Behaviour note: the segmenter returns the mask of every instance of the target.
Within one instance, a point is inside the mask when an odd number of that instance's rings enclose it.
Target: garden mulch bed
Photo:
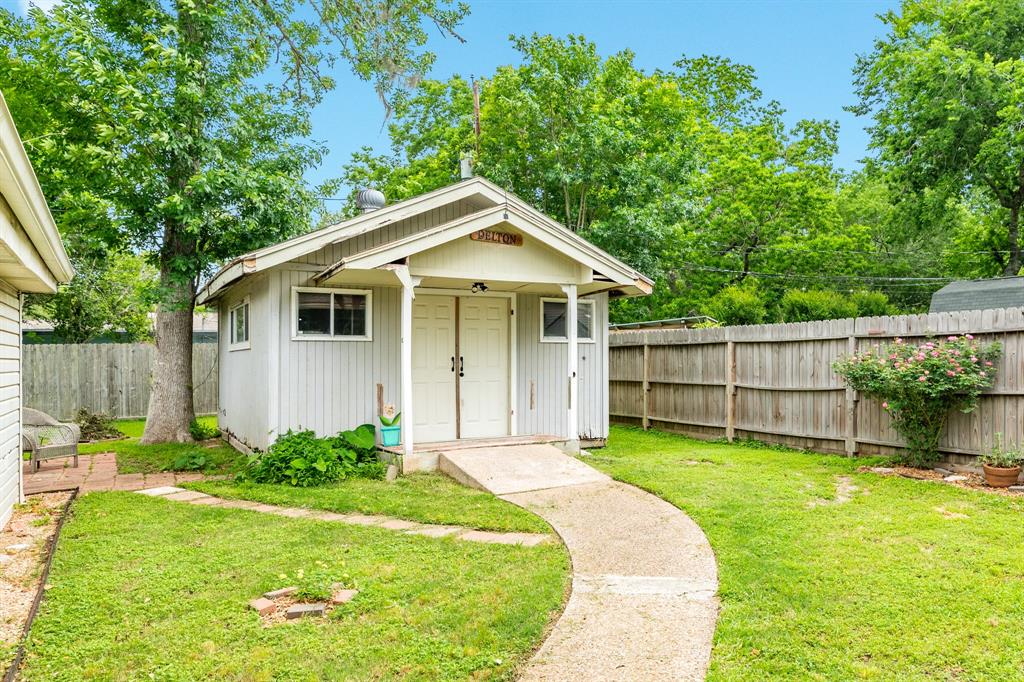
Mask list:
[[[890,467],[860,467],[857,471],[887,476],[900,476],[916,480],[928,481],[1010,497],[1024,497],[1024,492],[1011,490],[1004,488],[995,488],[987,485],[983,475],[965,470],[956,471],[952,474],[945,474],[936,470],[895,465]],[[956,477],[949,481],[950,476]],[[959,477],[963,477],[962,481]]]
[[[37,593],[53,535],[72,492],[55,492],[28,496],[26,503],[16,507],[13,516],[0,532],[0,671],[5,670],[12,660],[21,639]]]

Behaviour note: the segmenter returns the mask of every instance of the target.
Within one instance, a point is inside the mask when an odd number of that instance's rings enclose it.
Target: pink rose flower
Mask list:
[[[884,409],[888,409],[889,407],[889,406],[888,402],[884,402],[883,401],[882,406]]]
[[[993,365],[994,364],[990,361],[986,361],[984,364],[988,367],[992,367]]]
[[[956,341],[958,337],[950,335],[952,336],[948,336],[947,339],[949,341]]]
[[[947,375],[951,377],[954,376],[955,376],[955,372],[952,370],[947,370]]]
[[[974,338],[974,336],[970,334],[965,334],[965,338],[969,340],[973,340]]]
[[[925,382],[927,379],[927,377],[925,376],[920,376],[918,380],[920,382]]]
[[[978,374],[982,377],[986,377],[987,375],[985,371],[982,371]]]

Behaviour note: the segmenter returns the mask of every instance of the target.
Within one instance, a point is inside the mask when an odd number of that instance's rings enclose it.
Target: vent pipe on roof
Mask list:
[[[359,191],[356,198],[356,206],[361,212],[366,213],[374,211],[384,207],[386,203],[384,194],[377,190],[368,188]]]
[[[461,180],[465,180],[470,179],[474,176],[472,164],[472,159],[469,155],[465,155],[460,160],[460,176]]]

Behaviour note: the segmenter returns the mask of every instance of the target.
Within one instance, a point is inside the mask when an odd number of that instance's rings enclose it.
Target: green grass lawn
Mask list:
[[[491,494],[467,488],[440,474],[413,474],[391,482],[363,479],[349,479],[334,485],[312,488],[297,488],[285,485],[238,483],[231,481],[206,481],[188,484],[189,488],[226,498],[251,500],[270,504],[301,507],[340,512],[377,513],[427,523],[463,525],[481,529],[505,531],[552,532],[547,523],[531,513],[498,499]]]
[[[866,461],[792,451],[709,443],[661,433],[613,427],[609,446],[586,460],[617,478],[650,490],[686,511],[704,529],[715,551],[720,573],[722,606],[709,675],[709,680],[1024,680],[1023,628],[1024,624],[1024,501],[932,483],[856,472]],[[857,487],[846,502],[837,500],[837,486],[847,482]]]
[[[32,631],[22,680],[221,680],[508,679],[539,643],[549,622],[562,606],[568,579],[569,562],[561,544],[529,548],[417,537],[380,529],[185,504],[128,493],[92,493],[79,499],[61,537],[43,605]],[[356,599],[335,611],[328,620],[308,619],[264,628],[246,602],[265,591],[293,582],[299,569],[360,589]]]
[[[199,470],[208,474],[223,474],[237,471],[245,461],[246,457],[222,441],[211,447],[198,444],[183,444],[173,443],[142,446],[137,443],[143,432],[145,420],[120,420],[114,423],[127,438],[120,440],[111,440],[79,444],[80,454],[93,454],[107,452],[117,453],[118,473],[153,473],[178,470]],[[216,426],[216,416],[198,417],[198,421],[211,426]],[[196,467],[198,457],[202,457],[202,464]]]

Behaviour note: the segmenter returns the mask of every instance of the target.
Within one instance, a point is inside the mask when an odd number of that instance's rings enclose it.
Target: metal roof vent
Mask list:
[[[359,191],[356,198],[356,207],[364,213],[366,213],[383,208],[386,204],[386,200],[383,193],[375,189],[367,188]]]

